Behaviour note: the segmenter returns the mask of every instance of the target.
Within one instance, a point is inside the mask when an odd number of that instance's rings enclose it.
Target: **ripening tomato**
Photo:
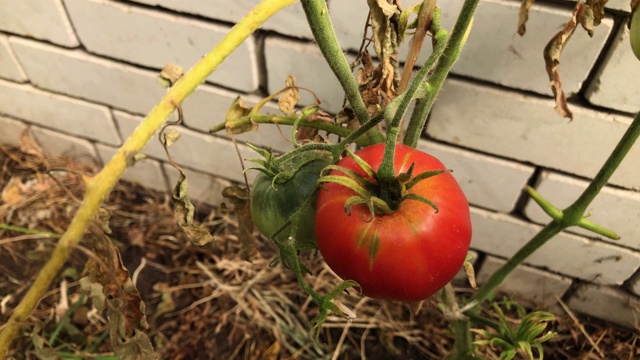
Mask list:
[[[345,202],[359,195],[354,190],[334,182],[324,183],[318,195],[315,222],[316,241],[320,251],[330,268],[343,279],[355,280],[360,284],[363,294],[375,298],[409,301],[418,301],[428,298],[449,282],[463,265],[469,248],[471,237],[471,227],[469,206],[463,191],[449,171],[419,181],[406,191],[408,195],[394,211],[388,214],[377,214],[371,220],[371,212],[366,204],[357,204],[350,208],[350,216],[345,210]],[[399,144],[396,149],[394,161],[395,174],[407,173],[412,163],[414,176],[427,171],[446,170],[443,164],[434,157],[413,148]],[[374,144],[355,153],[370,166],[376,172],[383,160],[384,144]],[[374,182],[377,181],[366,174],[350,155],[338,162],[337,166],[352,170]],[[416,195],[427,199],[437,206],[438,211],[427,203],[416,199]],[[348,176],[339,170],[333,170],[329,175]]]

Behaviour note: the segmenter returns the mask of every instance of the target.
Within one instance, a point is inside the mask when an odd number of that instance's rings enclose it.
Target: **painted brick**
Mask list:
[[[0,116],[0,129],[2,129],[0,132],[0,144],[7,146],[11,146],[15,147],[19,146],[19,142],[20,136],[25,129],[28,128],[26,124],[20,121]]]
[[[130,112],[143,114],[149,111],[166,92],[158,80],[157,73],[140,69],[87,54],[79,50],[68,50],[21,38],[11,37],[10,43],[23,67],[27,73],[32,84],[38,87],[73,96],[109,105],[113,107],[126,110]]]
[[[572,283],[572,279],[544,271],[525,265],[520,265],[514,269],[498,287],[497,290],[508,294],[518,301],[522,305],[540,310],[556,309],[557,303],[555,296],[562,297]],[[478,284],[484,284],[494,272],[507,261],[491,256],[487,256],[484,260],[477,276]]]
[[[35,38],[51,42],[60,45],[68,47],[73,47],[78,46],[78,41],[75,35],[72,27],[66,15],[64,7],[61,0],[34,0],[24,1],[2,0],[0,3],[0,30],[12,33]]]
[[[91,52],[149,67],[161,69],[168,63],[176,64],[188,69],[198,61],[220,41],[230,28],[122,4],[104,0],[64,0],[73,24],[83,45]],[[254,39],[251,37],[240,46],[207,80],[240,90],[249,92],[257,89],[258,83],[257,65]]]
[[[528,264],[538,267],[543,267],[563,275],[574,277],[601,284],[610,285],[619,285],[632,276],[640,266],[640,253],[599,241],[585,238],[575,235],[562,232],[550,240],[527,259]],[[536,234],[542,227],[503,214],[493,213],[472,207],[472,215],[473,235],[471,247],[475,250],[505,258],[509,258]]]
[[[297,86],[306,87],[314,91],[320,100],[323,109],[335,113],[339,111],[343,104],[344,93],[316,44],[291,41],[276,37],[268,37],[265,42],[265,55],[268,78],[268,92],[273,93],[283,88],[288,75],[295,76]],[[313,103],[313,97],[305,91],[300,91],[301,99],[300,104],[307,105]]]
[[[30,129],[35,140],[46,153],[56,156],[62,156],[72,158],[80,163],[92,166],[97,165],[97,156],[93,144],[89,141],[72,136],[66,135],[55,131],[34,126]]]
[[[161,163],[159,161],[146,158],[135,163],[133,167],[128,167],[122,175],[120,179],[126,181],[137,183],[152,189],[165,192],[169,190],[163,171]],[[96,148],[103,165],[110,161],[117,151],[117,148],[114,148],[103,145],[97,145]]]
[[[480,2],[476,11],[475,19],[471,33],[458,61],[453,69],[453,73],[480,79],[510,87],[551,95],[548,79],[546,74],[542,52],[547,43],[571,16],[571,10],[535,5],[531,9],[526,34],[523,38],[516,34],[519,10],[519,2],[487,0]],[[605,18],[591,39],[581,28],[574,34],[562,54],[562,63],[570,65],[561,66],[561,72],[564,89],[569,94],[578,92],[593,66],[613,27],[613,19]],[[331,3],[331,10],[337,32],[344,47],[357,50],[360,46],[364,24],[367,14],[367,8],[365,2],[347,1],[339,1]],[[441,24],[446,29],[451,29],[464,0],[451,0],[437,4],[442,8]],[[424,62],[431,51],[429,46],[425,46],[417,64]]]
[[[235,181],[243,182],[242,170],[239,159],[233,144],[231,141],[210,135],[199,133],[184,127],[177,127],[182,137],[170,148],[170,153],[174,161],[180,165]],[[123,138],[129,137],[143,118],[114,110],[115,118]],[[165,161],[167,160],[166,154],[155,135],[143,150],[144,153],[154,158]],[[257,155],[245,145],[238,144],[242,159],[253,158]],[[255,175],[254,171],[246,173],[251,180]]]
[[[172,0],[131,0],[135,2],[158,6],[169,9],[219,20],[236,23],[244,16],[255,6],[261,2],[257,0],[230,1],[224,0],[192,0],[188,1]],[[272,30],[287,35],[301,37],[312,38],[312,34],[306,21],[306,18],[300,2],[296,2],[280,11],[264,23],[260,28],[267,30]]]
[[[435,139],[506,157],[591,178],[595,175],[621,137],[631,121],[630,117],[608,114],[573,106],[574,120],[570,122],[560,118],[555,112],[552,100],[545,100],[450,79],[446,83],[434,106],[426,132]],[[630,188],[640,188],[640,162],[632,160],[640,157],[640,145],[636,144],[611,179],[611,183]]]
[[[629,30],[626,23],[620,26],[620,30],[604,60],[604,64],[598,71],[595,78],[590,84],[587,90],[586,97],[591,103],[605,107],[623,111],[635,113],[640,107],[640,82],[636,81],[631,81],[628,79],[636,79],[640,78],[640,69],[637,58],[635,57],[629,44]]]
[[[187,98],[183,104],[183,110],[185,118],[185,125],[190,128],[196,129],[203,132],[208,132],[211,127],[225,121],[226,114],[231,104],[238,95],[228,91],[210,86],[202,85],[192,95]],[[287,126],[281,126],[279,131],[278,126],[267,124],[259,126],[258,131],[252,131],[234,136],[239,143],[249,142],[254,145],[266,147],[271,146],[274,150],[284,152],[292,149],[290,137],[291,131],[291,127]],[[266,103],[260,112],[262,114],[282,114],[274,103]],[[253,106],[262,99],[254,96],[241,96],[246,106]],[[217,133],[218,136],[230,137],[224,130]]]
[[[637,221],[640,217],[640,193],[606,186],[601,191],[589,207],[588,212],[590,220],[600,225],[614,230],[621,236],[621,240],[611,240],[580,228],[571,228],[570,231],[602,239],[620,245],[640,250],[640,225]],[[535,187],[539,193],[557,207],[563,209],[572,204],[588,185],[587,181],[562,175],[552,172],[544,171],[541,175],[539,184]],[[534,222],[545,223],[550,219],[534,201],[530,201],[525,208],[525,215]]]
[[[17,84],[0,80],[0,112],[13,117],[21,119],[50,128],[100,142],[112,145],[120,145],[120,139],[108,109],[97,105],[36,89],[28,85]]]
[[[509,212],[514,208],[515,204],[521,193],[524,186],[533,173],[534,167],[468,151],[430,141],[420,140],[418,148],[438,158],[448,168],[453,170],[453,175],[461,186],[471,204],[503,212]]]
[[[228,181],[212,175],[184,168],[186,174],[188,187],[187,190],[190,198],[196,205],[204,203],[213,206],[218,206],[225,200],[222,194],[222,190],[226,187],[231,185],[232,183]],[[162,163],[169,180],[169,185],[171,189],[176,186],[179,176],[179,172],[167,163]]]
[[[9,45],[7,36],[0,34],[0,78],[2,78],[16,82],[24,82],[28,79],[25,74],[13,53]]]
[[[638,319],[640,316],[640,299],[632,296],[620,290],[607,287],[603,287],[589,284],[583,284],[577,288],[574,294],[568,299],[567,304],[570,308],[578,312],[599,318],[602,318],[626,327],[633,328],[638,326]]]

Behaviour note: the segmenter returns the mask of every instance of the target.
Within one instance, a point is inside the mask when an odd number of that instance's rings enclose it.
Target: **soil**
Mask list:
[[[12,344],[11,356],[17,359],[114,359],[114,350],[133,343],[141,349],[148,339],[160,359],[443,359],[451,350],[453,339],[446,319],[434,298],[417,304],[374,300],[360,296],[354,290],[339,297],[340,301],[358,316],[352,320],[329,315],[317,343],[309,337],[309,323],[318,313],[317,306],[298,284],[294,275],[279,264],[271,264],[278,251],[269,241],[255,233],[256,251],[250,261],[239,255],[247,250],[238,238],[238,224],[233,212],[221,207],[197,206],[196,218],[213,236],[213,242],[202,246],[192,243],[176,223],[169,195],[149,190],[135,184],[120,182],[105,201],[102,220],[94,222]],[[80,203],[84,192],[83,176],[96,174],[96,167],[60,158],[47,157],[34,143],[23,139],[21,148],[0,147],[0,191],[0,323],[5,323],[51,254],[59,235],[65,231]],[[563,315],[550,322],[545,330],[558,333],[542,345],[547,359],[639,359],[638,329],[622,329],[598,320],[577,316],[577,321]],[[303,255],[313,275],[305,278],[317,292],[326,293],[340,283],[316,252]],[[502,348],[482,345],[477,350],[484,358],[498,358]],[[514,327],[520,322],[515,311],[506,313],[507,322]],[[125,327],[119,339],[110,337],[110,328],[118,332],[117,323]],[[457,287],[460,299],[472,291],[467,287]],[[103,285],[102,291],[91,292],[96,283]],[[113,317],[120,314],[128,321],[123,323]],[[484,313],[497,318],[497,314],[487,308]],[[132,332],[130,326],[144,331]],[[122,307],[113,306],[120,299]],[[91,281],[80,280],[88,275]],[[148,354],[137,358],[152,358]]]

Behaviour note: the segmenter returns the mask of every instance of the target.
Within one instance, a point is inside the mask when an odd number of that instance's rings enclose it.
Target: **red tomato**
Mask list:
[[[407,191],[425,197],[437,205],[438,213],[432,206],[417,200],[405,199],[394,213],[378,215],[371,221],[370,211],[366,205],[354,205],[349,216],[344,209],[345,201],[358,194],[346,187],[335,183],[324,183],[318,195],[315,228],[318,247],[329,267],[341,278],[358,281],[364,295],[375,298],[408,301],[418,301],[430,297],[450,281],[463,265],[469,248],[472,234],[468,201],[450,171],[423,180]],[[434,157],[410,147],[398,144],[395,153],[394,166],[396,175],[406,172],[414,164],[413,176],[426,171],[446,170],[443,164]],[[377,171],[383,159],[384,144],[374,144],[355,153]],[[346,156],[337,165],[365,175],[353,158]],[[333,170],[330,175],[344,175],[341,171]]]

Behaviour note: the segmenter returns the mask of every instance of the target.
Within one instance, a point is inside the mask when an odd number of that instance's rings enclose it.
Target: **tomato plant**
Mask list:
[[[357,181],[375,197],[379,196],[379,185],[375,178],[375,173],[383,161],[384,144],[377,144],[364,148],[354,154],[361,159],[357,161],[350,155],[338,162],[329,175],[335,180],[325,183],[319,193],[317,203],[315,229],[318,247],[328,265],[340,277],[357,281],[365,295],[376,298],[410,301],[423,300],[434,294],[454,277],[465,261],[471,238],[471,226],[468,202],[457,182],[440,161],[425,153],[410,147],[398,144],[396,149],[393,167],[404,193],[396,208],[387,213],[372,213],[372,207],[364,201],[358,200],[360,193],[341,183],[348,177],[350,172],[354,171],[365,179]],[[435,170],[442,172],[418,181],[410,173],[429,173]],[[359,162],[365,161],[371,168],[368,175]]]
[[[277,167],[273,162],[257,176],[252,187],[250,208],[253,221],[260,232],[269,238],[285,224],[296,211],[301,208],[306,199],[315,189],[321,170],[330,163],[325,158],[316,158],[294,168],[288,173],[282,170],[278,172],[270,171]],[[283,240],[292,235],[300,243],[315,243],[314,229],[315,203],[313,201],[302,213],[293,226],[295,233],[291,234],[291,231],[284,231],[277,235],[277,240]]]

